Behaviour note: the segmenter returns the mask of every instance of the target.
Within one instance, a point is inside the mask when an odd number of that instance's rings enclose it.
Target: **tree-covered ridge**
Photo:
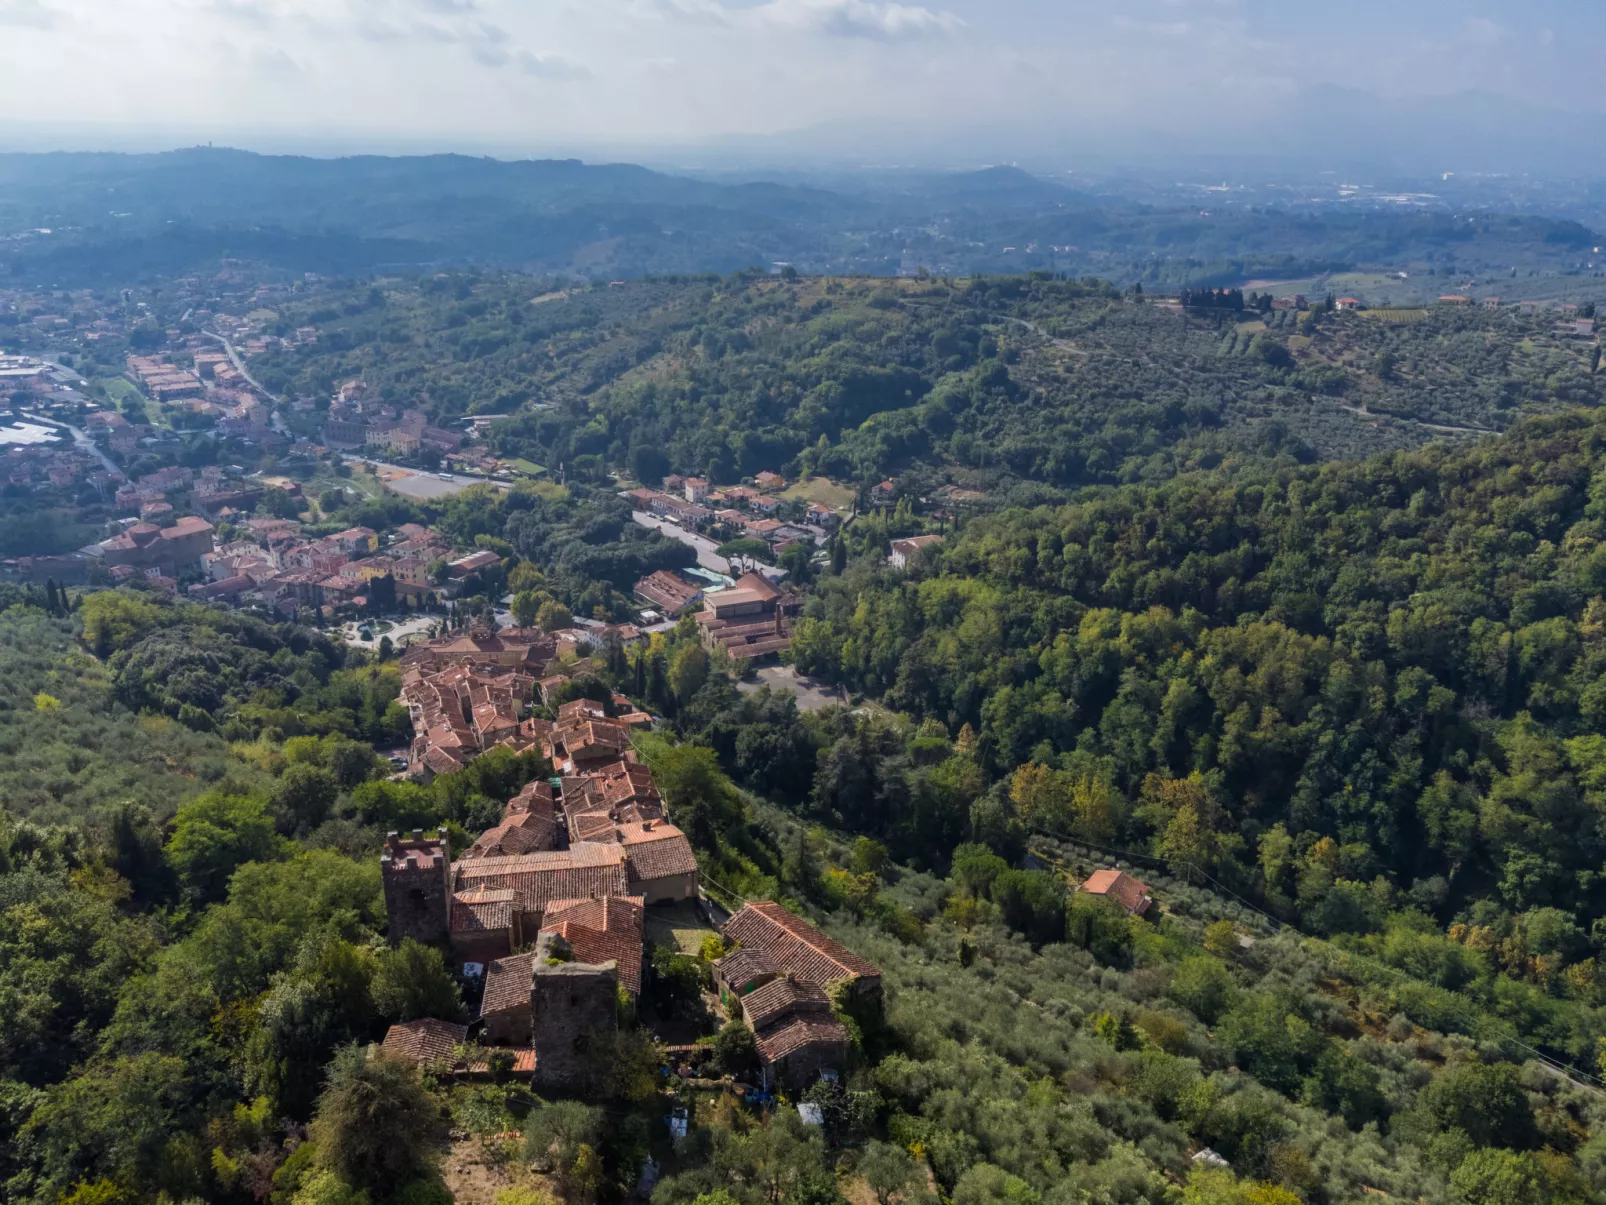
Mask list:
[[[930,571],[906,580],[863,563],[819,584],[796,638],[799,667],[846,683],[917,715],[977,730],[978,755],[992,777],[1015,775],[1015,804],[1026,818],[1207,865],[1278,910],[1330,933],[1377,930],[1391,908],[1408,904],[1460,925],[1467,944],[1556,992],[1595,1000],[1592,919],[1606,915],[1602,884],[1606,670],[1606,422],[1581,414],[1527,422],[1503,440],[1309,469],[1187,477],[1163,486],[1094,494],[1063,507],[1008,512],[968,523]],[[1043,780],[1021,780],[1023,762],[1042,767]]]
[[[1600,402],[1594,342],[1555,336],[1553,316],[1442,307],[1405,322],[1357,314],[1248,310],[1178,309],[1119,294],[1103,282],[1016,277],[966,280],[785,279],[738,273],[735,277],[633,282],[615,287],[558,289],[523,277],[458,276],[386,281],[281,317],[285,329],[312,322],[323,332],[316,344],[259,358],[261,378],[274,389],[324,397],[346,380],[362,378],[386,400],[425,407],[445,422],[468,412],[510,415],[493,432],[497,452],[584,474],[626,464],[649,478],[671,469],[724,481],[789,465],[867,483],[922,465],[999,480],[1027,478],[1062,487],[1157,478],[1241,452],[1338,456],[1417,446],[1450,428],[1499,429],[1524,410]]]

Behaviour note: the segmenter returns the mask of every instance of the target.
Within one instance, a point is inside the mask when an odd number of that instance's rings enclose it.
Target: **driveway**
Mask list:
[[[633,516],[636,523],[645,527],[657,529],[664,534],[690,546],[696,551],[698,564],[705,569],[731,577],[731,568],[728,559],[716,555],[717,544],[710,539],[685,530],[677,525],[647,512],[634,511]]]
[[[738,689],[745,693],[756,693],[762,685],[769,685],[775,692],[789,691],[797,695],[797,704],[799,712],[810,712],[822,710],[828,707],[849,705],[844,690],[798,674],[792,666],[764,666],[756,671],[757,682],[745,680],[738,683]]]

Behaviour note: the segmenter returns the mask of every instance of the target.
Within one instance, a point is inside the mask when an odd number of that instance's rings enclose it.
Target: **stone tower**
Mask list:
[[[565,960],[569,953],[568,943],[557,933],[543,932],[538,938],[532,962],[531,1004],[535,1068],[534,1077],[537,1087],[571,1089],[595,1082],[599,1072],[600,1045],[617,1033],[618,975],[616,962],[594,965]]]
[[[390,942],[396,944],[409,937],[428,944],[447,940],[450,930],[451,890],[450,886],[451,866],[447,831],[443,828],[434,836],[426,838],[422,830],[414,829],[409,840],[391,831],[380,859]]]

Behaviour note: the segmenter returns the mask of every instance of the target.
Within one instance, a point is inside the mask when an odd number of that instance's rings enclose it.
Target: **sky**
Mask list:
[[[1161,130],[1185,138],[1287,105],[1325,84],[1387,97],[1448,96],[1474,89],[1538,107],[1606,109],[1595,81],[1606,46],[1606,6],[1595,0],[1350,0],[1322,5],[1240,0],[170,0],[0,0],[0,149],[154,149],[209,140],[262,149],[487,149],[515,153],[686,147],[726,139],[812,129],[895,140],[901,131],[1135,135]]]

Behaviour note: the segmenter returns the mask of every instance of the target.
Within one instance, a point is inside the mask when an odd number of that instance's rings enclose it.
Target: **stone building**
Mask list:
[[[737,942],[744,960],[761,956],[776,975],[788,975],[801,982],[824,988],[841,981],[851,982],[854,995],[873,996],[881,995],[881,974],[878,968],[775,902],[749,903],[727,920],[721,930],[726,939]],[[725,966],[735,953],[715,965],[722,982],[729,982]]]
[[[499,1045],[530,1046],[534,1052],[534,1085],[539,1089],[568,1090],[595,1081],[597,1048],[617,1032],[619,969],[616,962],[590,963],[577,960],[576,952],[559,932],[541,932],[532,951],[497,961],[488,969],[481,1011],[486,1040]]]
[[[794,1091],[806,1088],[828,1071],[840,1071],[845,1065],[852,1041],[845,1026],[834,1015],[824,990],[815,985],[804,983],[791,976],[779,976],[753,990],[741,999],[742,1018],[755,1037],[756,1050],[765,1086],[778,1084]]]
[[[394,945],[409,937],[426,943],[444,940],[450,931],[452,901],[450,849],[446,829],[441,829],[436,837],[426,838],[422,830],[414,829],[409,840],[402,839],[397,832],[389,832],[381,860],[382,881],[387,913],[389,939]]]
[[[141,570],[157,569],[167,576],[176,578],[201,569],[203,556],[214,551],[213,525],[203,519],[191,515],[164,529],[150,523],[134,524],[119,534],[94,547],[107,569],[125,565]]]
[[[832,985],[846,983],[851,996],[880,997],[881,981],[879,970],[776,903],[763,902],[746,905],[722,926],[725,937],[738,943],[737,948],[714,963],[714,976],[727,1010],[739,1014],[753,1034],[765,1083],[799,1091],[827,1072],[843,1068],[851,1043],[849,1032],[833,1011],[828,993]]]

